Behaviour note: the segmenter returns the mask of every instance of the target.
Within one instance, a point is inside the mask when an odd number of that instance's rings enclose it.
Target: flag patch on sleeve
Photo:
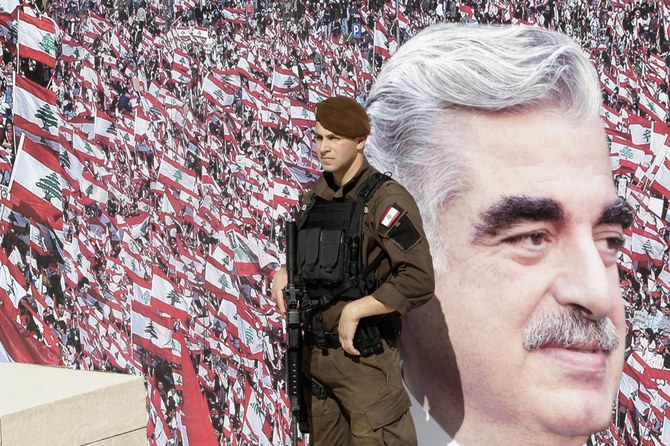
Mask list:
[[[389,206],[384,213],[379,223],[381,225],[389,229],[395,222],[402,212],[402,209],[394,205],[389,205]]]

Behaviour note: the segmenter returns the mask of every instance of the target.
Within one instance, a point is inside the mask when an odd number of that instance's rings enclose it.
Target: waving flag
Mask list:
[[[202,94],[208,99],[216,105],[221,108],[231,105],[233,103],[234,95],[233,89],[222,81],[218,79],[211,73],[204,78],[202,85]]]
[[[45,145],[36,143],[29,139],[24,137],[19,148],[13,172],[14,175],[10,184],[11,208],[38,221],[45,222],[55,229],[63,229],[63,203],[61,183],[62,178],[58,155]]]
[[[297,73],[293,70],[281,66],[277,66],[274,70],[272,76],[272,85],[273,91],[284,92],[284,93],[294,89],[300,86],[300,80]]]
[[[53,20],[45,16],[39,17],[35,17],[28,14],[19,12],[18,17],[18,49],[20,57],[25,57],[36,60],[50,67],[55,67],[56,59],[55,49],[56,33],[56,28]]]
[[[384,24],[380,20],[375,24],[374,37],[374,46],[375,52],[380,54],[386,58],[390,57],[390,50],[387,36],[388,32]]]
[[[131,330],[133,343],[174,363],[179,363],[181,356],[181,345],[173,338],[172,321],[168,318],[157,315],[150,307],[143,304],[138,301],[132,301],[131,326]]]
[[[48,140],[57,141],[59,137],[59,130],[61,121],[58,110],[56,97],[55,93],[17,74],[15,79],[14,92],[14,104],[13,108],[14,118],[14,123],[17,128],[24,130],[38,138]]]
[[[178,161],[173,160],[167,156],[165,156],[162,161],[159,170],[159,176],[166,184],[181,190],[191,193],[195,190],[196,179],[194,174],[192,173]]]

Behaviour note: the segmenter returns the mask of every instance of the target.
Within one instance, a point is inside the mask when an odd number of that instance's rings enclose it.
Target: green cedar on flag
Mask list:
[[[190,171],[184,166],[185,162],[181,162],[173,160],[167,156],[164,156],[159,169],[159,180],[163,181],[168,185],[192,194],[195,189],[196,181],[195,174]]]
[[[175,289],[173,284],[164,272],[158,268],[154,268],[153,272],[151,293],[152,299],[152,307],[172,317],[183,321],[189,318],[189,309],[193,298],[185,296]]]
[[[232,88],[224,83],[224,82],[218,79],[210,72],[204,79],[202,85],[202,94],[215,105],[221,108],[231,105],[233,102],[234,97]]]
[[[63,229],[63,201],[61,184],[62,178],[58,154],[45,145],[37,143],[23,136],[18,152],[13,172],[13,176],[10,186],[11,202],[10,207],[14,210],[56,229]]]
[[[312,127],[315,122],[315,115],[308,107],[308,105],[296,100],[291,100],[290,108],[290,112],[291,120],[295,125],[306,127]]]
[[[59,137],[59,131],[61,120],[57,105],[56,94],[52,91],[41,86],[17,74],[15,78],[13,111],[14,115],[14,123],[16,127],[27,132],[36,137],[31,139],[58,141]]]
[[[155,313],[152,308],[138,301],[132,300],[131,325],[132,342],[148,351],[152,352],[174,363],[179,362],[181,355],[181,349],[179,343],[173,343],[173,332],[172,328],[175,323],[168,318],[163,317]]]
[[[272,79],[272,87],[273,91],[283,92],[287,92],[300,86],[300,82],[296,68],[289,69],[279,65],[273,70]]]
[[[54,21],[46,16],[36,17],[24,12],[19,11],[18,16],[18,51],[21,56],[33,59],[51,67],[55,67],[56,59],[56,27]]]

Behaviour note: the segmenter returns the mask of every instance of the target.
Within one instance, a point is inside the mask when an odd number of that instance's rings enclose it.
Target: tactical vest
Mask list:
[[[355,200],[326,200],[314,195],[302,214],[297,225],[297,270],[301,281],[311,299],[320,301],[312,306],[324,308],[336,299],[355,299],[372,293],[378,286],[373,270],[378,266],[384,255],[383,253],[363,267],[361,243],[363,232],[363,219],[368,210],[366,204],[378,188],[385,182],[392,179],[389,175],[377,173],[367,179],[360,189]]]

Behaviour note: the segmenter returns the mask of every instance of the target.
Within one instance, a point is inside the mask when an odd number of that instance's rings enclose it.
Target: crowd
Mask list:
[[[406,2],[358,1],[307,1],[94,0],[41,2],[31,7],[56,21],[59,28],[56,66],[24,58],[11,30],[18,11],[31,8],[4,0],[15,14],[0,14],[2,53],[0,88],[0,166],[4,197],[15,190],[19,133],[30,134],[20,123],[14,72],[55,92],[60,125],[57,139],[40,141],[56,149],[61,163],[62,219],[55,224],[30,213],[23,203],[3,198],[0,261],[0,301],[19,331],[25,330],[45,348],[35,357],[75,368],[139,374],[146,377],[150,444],[287,444],[289,420],[284,384],[282,321],[268,297],[269,273],[283,261],[283,226],[318,173],[318,163],[312,153],[313,106],[322,98],[341,93],[363,102],[378,69],[400,43],[423,27],[436,22],[523,23],[563,30],[581,43],[598,67],[604,91],[603,117],[608,129],[618,190],[638,212],[620,259],[622,283],[628,310],[627,360],[617,414],[610,429],[593,437],[594,444],[644,444],[643,440],[670,444],[670,420],[662,409],[669,399],[667,348],[670,333],[668,243],[670,182],[668,94],[668,16],[662,1],[596,3],[585,0],[536,2],[427,0]]]

